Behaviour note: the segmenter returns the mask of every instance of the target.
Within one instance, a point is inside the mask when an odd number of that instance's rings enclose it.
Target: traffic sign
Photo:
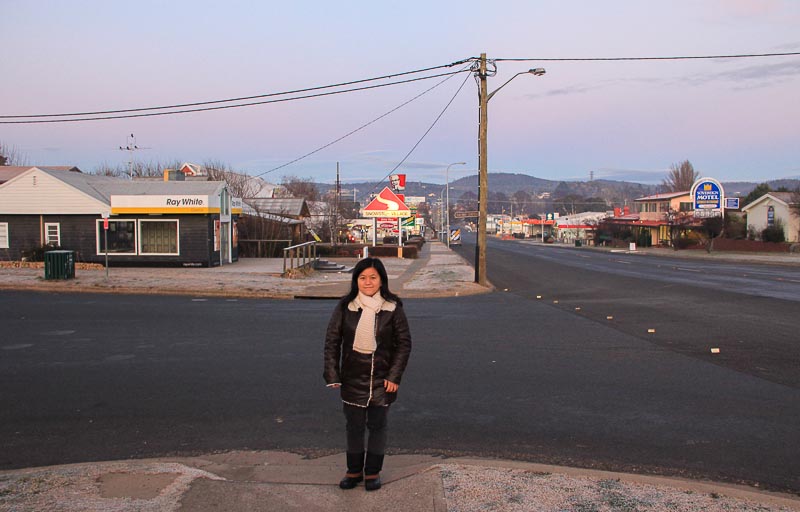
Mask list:
[[[465,211],[461,212],[455,212],[454,215],[455,218],[469,218],[478,217],[479,215],[479,211]]]

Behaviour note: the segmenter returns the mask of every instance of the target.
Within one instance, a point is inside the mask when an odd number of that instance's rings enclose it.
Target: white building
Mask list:
[[[797,194],[790,192],[770,192],[741,208],[747,216],[748,231],[753,231],[758,234],[768,227],[779,223],[783,225],[786,241],[794,243],[800,241],[800,217],[797,213],[798,209]]]

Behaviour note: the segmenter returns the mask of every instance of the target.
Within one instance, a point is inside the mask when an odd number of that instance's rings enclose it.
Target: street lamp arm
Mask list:
[[[533,74],[536,76],[543,76],[547,71],[543,68],[533,68],[526,71],[521,72],[517,73],[499,87],[494,91],[488,94],[486,101],[488,102],[495,94],[509,83],[518,76],[524,74]]]

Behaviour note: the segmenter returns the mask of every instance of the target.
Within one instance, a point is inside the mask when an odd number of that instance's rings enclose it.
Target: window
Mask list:
[[[106,235],[108,242],[108,254],[136,254],[136,222],[133,220],[109,220],[109,228],[107,234],[104,231],[102,220],[97,220],[97,254],[104,254],[106,250],[105,245]]]
[[[45,245],[60,247],[60,223],[44,223],[45,231]]]
[[[9,241],[8,223],[0,223],[0,249],[5,248],[10,248]]]
[[[168,255],[179,255],[178,232],[178,220],[139,220],[139,234],[140,248],[139,253],[143,255],[151,254]]]
[[[682,212],[689,212],[693,210],[693,203],[691,202],[680,202],[679,211]]]

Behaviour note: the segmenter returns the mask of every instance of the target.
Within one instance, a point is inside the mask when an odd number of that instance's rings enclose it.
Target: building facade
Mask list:
[[[762,231],[768,227],[782,224],[786,241],[794,243],[800,241],[800,217],[798,207],[798,199],[794,192],[770,192],[743,207],[742,210],[747,216],[748,231],[755,233],[758,237]]]
[[[74,168],[31,167],[0,185],[0,260],[20,260],[37,249],[55,247],[74,251],[76,261],[103,263],[108,258],[109,264],[141,264],[197,266],[217,266],[238,260],[238,236],[236,223],[241,212],[241,201],[231,197],[224,182],[188,182],[180,181],[138,182],[85,174]]]

